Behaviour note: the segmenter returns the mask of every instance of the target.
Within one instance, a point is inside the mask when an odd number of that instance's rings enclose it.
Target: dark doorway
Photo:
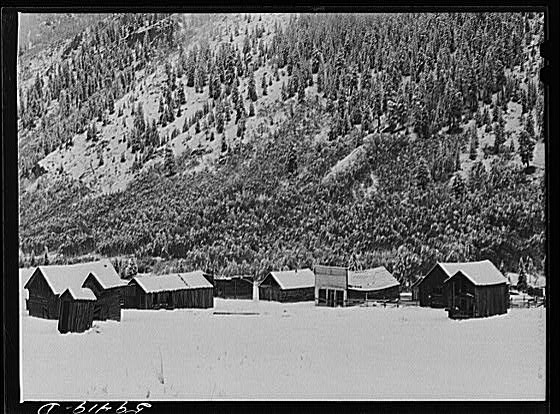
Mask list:
[[[340,290],[336,290],[335,293],[335,306],[339,306],[343,307],[344,305],[344,292]]]

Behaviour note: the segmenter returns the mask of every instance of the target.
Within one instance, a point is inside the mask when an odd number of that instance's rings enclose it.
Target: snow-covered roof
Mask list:
[[[73,299],[78,300],[87,300],[94,301],[97,299],[93,291],[88,288],[81,288],[77,289],[73,288],[67,288],[63,293],[63,294],[67,292],[68,292]]]
[[[274,271],[269,273],[273,277],[283,290],[291,289],[304,288],[315,287],[315,275],[313,271],[308,268],[303,269],[286,271]]]
[[[505,283],[507,284],[507,280],[497,268],[490,260],[484,260],[482,261],[474,262],[452,263],[438,263],[440,267],[444,270],[448,277],[447,281],[458,272],[460,272],[466,276],[473,284],[480,286],[495,285]]]
[[[381,290],[401,285],[384,266],[360,271],[355,271],[349,270],[348,275],[348,288],[355,290],[368,291]]]
[[[151,275],[142,275],[134,277],[133,280],[147,293],[152,293],[166,291],[171,291],[202,288],[213,288],[212,284],[204,277],[204,272],[200,271],[196,271],[187,273],[174,273],[157,276]]]
[[[55,294],[61,294],[68,288],[72,288],[76,293],[80,290],[87,277],[92,274],[101,285],[105,289],[122,286],[126,284],[120,277],[109,260],[102,260],[100,261],[74,264],[72,265],[56,265],[40,266],[37,268],[42,274],[47,283]]]

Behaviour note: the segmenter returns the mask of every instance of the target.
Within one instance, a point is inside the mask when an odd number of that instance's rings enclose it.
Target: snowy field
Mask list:
[[[81,334],[58,334],[57,322],[30,317],[22,311],[22,379],[24,400],[189,399],[446,399],[545,399],[545,309],[512,309],[507,315],[475,320],[456,321],[448,319],[445,311],[415,307],[385,308],[378,307],[318,308],[311,303],[287,304],[215,299],[215,309],[160,311],[123,310],[122,322],[95,322],[93,329]],[[259,315],[213,314],[215,312],[245,312]]]

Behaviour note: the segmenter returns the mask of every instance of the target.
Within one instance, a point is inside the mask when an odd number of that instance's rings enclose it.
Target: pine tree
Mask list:
[[[416,169],[415,176],[415,180],[417,185],[420,189],[425,190],[430,182],[431,178],[430,173],[427,162],[425,158],[421,158],[419,163]]]
[[[494,133],[495,137],[494,144],[493,150],[494,148],[494,154],[499,154],[502,150],[502,148],[505,142],[505,137],[504,128],[500,122],[497,122],[494,128]]]
[[[247,98],[254,102],[258,99],[256,91],[255,81],[254,76],[254,72],[251,70],[250,72],[248,86],[248,94]]]
[[[176,163],[174,154],[172,148],[168,145],[167,144],[165,148],[164,163],[164,172],[167,177],[172,176],[176,174]]]
[[[477,157],[477,153],[479,145],[479,142],[478,135],[476,127],[472,127],[470,135],[471,135],[470,146],[469,154],[469,158],[474,161]]]
[[[528,132],[524,129],[520,131],[518,141],[518,152],[520,157],[523,164],[525,164],[526,168],[529,168],[530,164],[533,159],[533,154],[535,143],[531,138]]]
[[[456,172],[453,177],[452,188],[454,194],[456,198],[461,199],[465,192],[465,182],[462,176],[459,172]]]
[[[125,277],[126,279],[130,279],[137,275],[138,273],[138,267],[136,261],[137,260],[134,257],[130,258],[127,265],[125,269]]]
[[[252,101],[251,103],[250,101],[249,106],[249,117],[251,117],[255,115],[255,109]]]

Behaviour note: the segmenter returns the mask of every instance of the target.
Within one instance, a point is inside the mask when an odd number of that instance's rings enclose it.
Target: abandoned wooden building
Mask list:
[[[348,273],[348,269],[344,267],[317,265],[314,267],[315,283],[315,287],[314,291],[315,299],[315,304],[319,306],[327,306],[332,307],[341,306],[345,306],[347,302]]]
[[[35,269],[24,287],[28,292],[27,306],[30,316],[34,316],[49,319],[58,319],[60,311],[60,297],[68,287],[74,292],[81,292],[83,288],[89,288],[96,297],[93,316],[94,320],[103,320],[110,319],[119,321],[121,317],[119,296],[122,288],[127,283],[121,279],[108,259],[100,261],[67,265],[60,265],[40,266]]]
[[[315,277],[315,301],[318,306],[328,306],[332,307],[353,305],[363,303],[368,300],[390,300],[399,298],[399,283],[384,266],[360,271],[349,270],[343,267],[316,265],[314,269]]]
[[[245,276],[237,275],[235,276],[214,276],[214,296],[222,298],[243,299],[253,299],[253,278],[250,276]]]
[[[454,318],[463,318],[484,317],[507,313],[509,302],[509,285],[507,280],[495,266],[489,260],[473,263],[463,263],[453,269],[448,268],[449,271],[457,269],[452,275],[444,281],[444,295],[449,317]]]
[[[92,327],[94,316],[94,311],[95,303],[97,299],[93,291],[87,288],[82,288],[78,290],[71,288],[67,288],[60,296],[60,309],[58,321],[58,329],[60,333],[75,332],[77,333],[85,331]]]
[[[349,271],[348,276],[348,301],[360,303],[369,300],[394,300],[399,299],[400,293],[400,284],[384,266],[378,267],[361,271]]]
[[[203,271],[196,271],[187,273],[176,273],[157,276],[151,275],[139,275],[130,280],[126,292],[125,304],[126,308],[148,309],[204,308],[209,308],[213,307],[213,300],[214,288],[210,282],[206,279]]]
[[[259,283],[259,299],[271,301],[286,302],[314,301],[315,279],[315,275],[311,269],[304,269],[285,271],[277,271],[271,272]]]

